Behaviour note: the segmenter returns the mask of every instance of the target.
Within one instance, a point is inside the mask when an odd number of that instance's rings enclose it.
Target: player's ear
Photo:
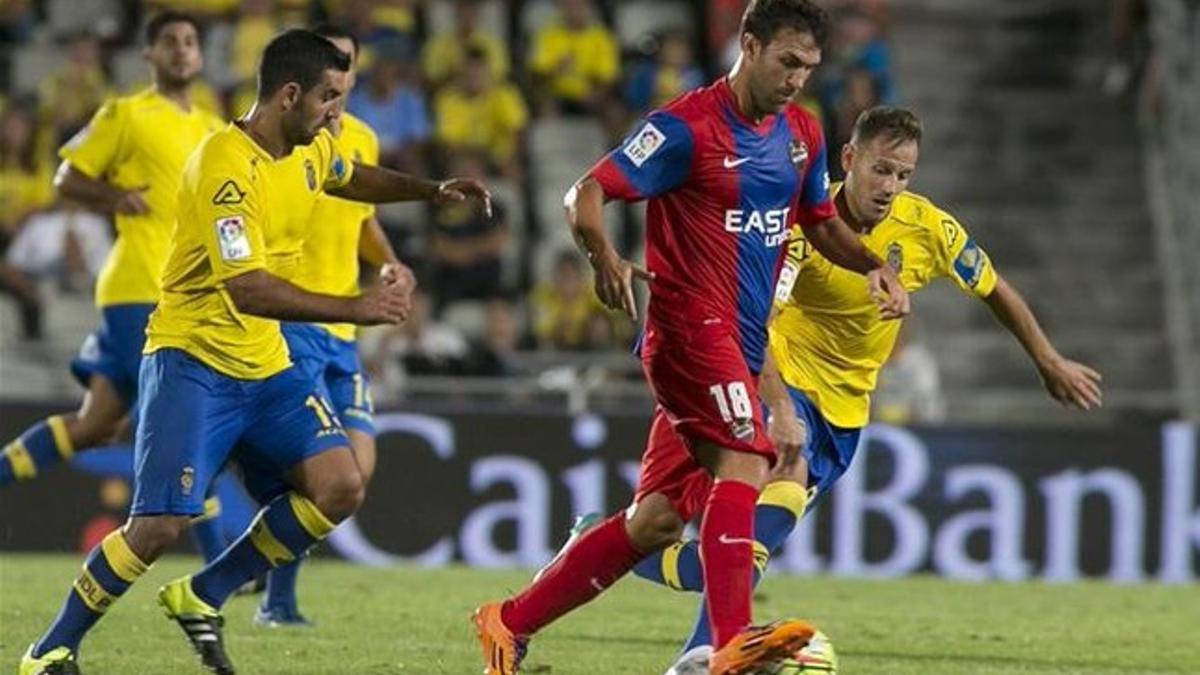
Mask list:
[[[849,173],[854,161],[855,151],[853,144],[849,142],[843,145],[841,153],[841,160],[842,168],[844,173]]]
[[[762,46],[758,39],[752,34],[748,32],[744,32],[741,36],[741,49],[747,60],[752,61],[757,59]]]
[[[303,93],[299,83],[295,82],[287,82],[281,87],[280,92],[281,101],[283,110],[288,111],[298,106]]]

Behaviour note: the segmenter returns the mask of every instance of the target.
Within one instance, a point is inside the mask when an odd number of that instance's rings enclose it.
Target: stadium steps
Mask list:
[[[5,298],[0,303],[0,399],[41,399],[70,400],[80,396],[80,389],[68,372],[67,365],[77,353],[84,339],[98,324],[98,315],[89,293],[85,294],[59,292],[50,284],[42,284],[45,306],[44,328],[45,338],[39,341],[26,341],[21,338],[19,317],[14,303]]]
[[[1104,373],[1106,390],[1118,407],[1097,418],[1101,421],[1132,413],[1164,414],[1172,396],[1173,376],[1165,340],[1161,278],[1156,265],[1133,106],[1127,101],[1105,99],[1099,92],[1098,65],[1103,58],[1106,4],[1072,0],[988,2],[983,0],[904,0],[895,3],[892,35],[901,102],[921,114],[927,129],[921,164],[912,187],[955,214],[990,253],[1011,283],[1021,290],[1062,352],[1096,366]],[[985,306],[967,301],[950,284],[940,284],[915,299],[916,334],[938,352],[952,420],[1013,419],[1054,422],[1075,419],[1048,404],[1021,348],[996,324]]]

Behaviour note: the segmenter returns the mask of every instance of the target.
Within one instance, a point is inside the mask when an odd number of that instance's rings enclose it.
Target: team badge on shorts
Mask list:
[[[187,465],[183,470],[180,476],[180,486],[183,495],[190,495],[194,486],[195,476],[195,471],[193,467]]]
[[[755,434],[753,419],[749,418],[735,418],[730,424],[730,432],[732,437],[737,440],[742,442],[749,443],[753,441]]]

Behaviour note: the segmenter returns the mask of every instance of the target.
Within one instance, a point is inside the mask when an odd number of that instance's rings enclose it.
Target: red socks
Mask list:
[[[585,533],[535,582],[518,595],[504,603],[500,617],[512,633],[519,636],[529,636],[573,609],[593,599],[627,573],[645,555],[634,547],[625,529],[623,513],[619,513]]]
[[[753,562],[754,512],[759,490],[748,484],[736,481],[723,480],[716,482],[709,495],[700,529],[700,551],[703,567],[707,609],[713,631],[714,649],[719,649],[750,625],[754,566]]]

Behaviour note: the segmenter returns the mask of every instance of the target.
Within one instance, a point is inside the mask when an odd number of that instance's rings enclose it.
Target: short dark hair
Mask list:
[[[829,34],[829,16],[825,10],[809,0],[751,0],[743,15],[740,30],[742,34],[749,33],[765,45],[770,42],[781,29],[788,28],[811,34],[819,47],[824,48]]]
[[[353,47],[355,59],[360,51],[360,43],[358,37],[348,29],[342,26],[328,22],[318,24],[311,28],[312,32],[327,39],[347,39],[351,41]]]
[[[875,106],[864,111],[858,116],[853,129],[850,141],[856,144],[869,142],[879,137],[886,137],[895,144],[911,141],[920,144],[924,129],[916,114],[906,109],[888,106]]]
[[[203,39],[203,28],[196,16],[180,11],[168,10],[156,14],[149,19],[144,28],[144,38],[146,46],[152,46],[157,40],[161,33],[168,25],[176,23],[188,23],[193,27],[199,38]]]
[[[262,101],[268,98],[289,82],[297,82],[305,93],[319,83],[325,70],[349,71],[351,64],[350,58],[327,39],[311,31],[303,29],[290,29],[274,37],[263,51],[258,76],[258,100]]]

